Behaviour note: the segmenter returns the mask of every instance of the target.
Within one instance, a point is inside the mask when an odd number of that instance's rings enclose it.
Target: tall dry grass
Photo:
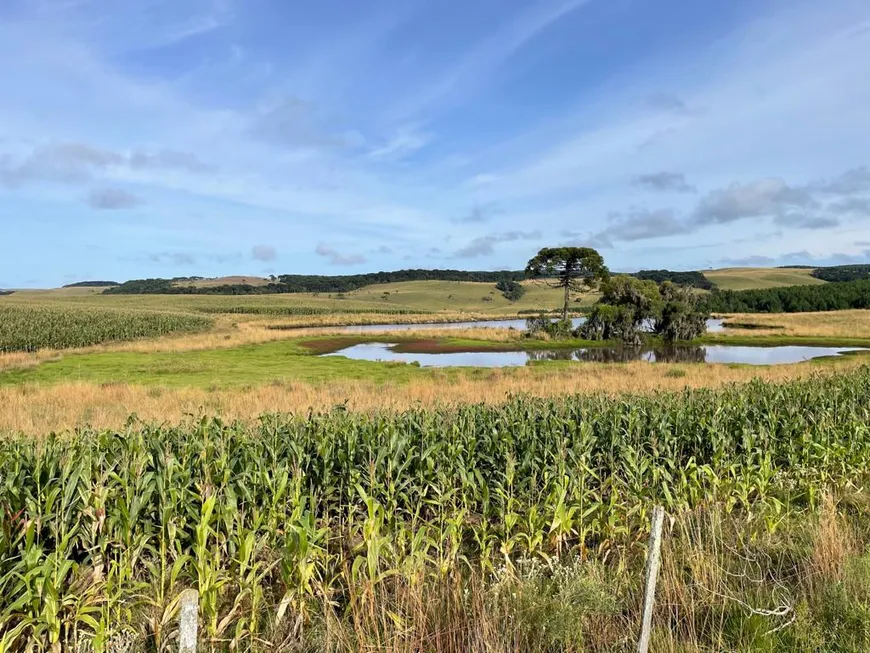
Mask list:
[[[755,314],[735,314],[725,316],[727,323],[748,324],[771,327],[769,329],[749,329],[727,328],[726,335],[777,335],[801,337],[819,337],[870,338],[870,310],[844,310],[840,311],[805,313]]]
[[[653,621],[652,651],[659,653],[708,653],[712,651],[864,651],[870,643],[870,629],[859,620],[870,586],[870,566],[858,547],[870,543],[847,533],[849,522],[829,494],[819,512],[793,516],[771,529],[764,514],[736,517],[713,507],[671,517],[666,529]],[[309,628],[281,632],[283,651],[312,647],[332,653],[383,651],[389,653],[572,653],[634,650],[639,630],[645,548],[637,543],[626,543],[607,558],[521,559],[505,565],[491,577],[469,570],[442,576],[403,576],[376,583],[353,586],[353,594],[337,604],[324,601]],[[818,546],[837,549],[836,566],[818,555]],[[828,637],[834,638],[835,648],[818,647]],[[830,531],[832,518],[840,525]]]
[[[133,414],[146,421],[180,423],[191,416],[218,415],[231,420],[254,421],[260,414],[273,412],[304,413],[310,410],[327,410],[339,405],[358,411],[401,410],[411,407],[466,403],[499,403],[516,394],[544,397],[581,393],[652,393],[747,382],[753,379],[780,381],[805,377],[814,373],[835,373],[861,366],[861,358],[844,358],[823,367],[809,362],[795,365],[758,368],[717,365],[679,365],[638,362],[611,364],[580,364],[553,369],[527,368],[475,370],[464,375],[452,375],[435,371],[428,377],[407,383],[381,383],[353,380],[340,380],[316,384],[288,380],[255,387],[218,389],[186,388],[168,388],[121,383],[98,384],[78,382],[44,386],[34,384],[0,387],[0,432],[19,432],[36,435],[88,425],[98,428],[119,428]]]

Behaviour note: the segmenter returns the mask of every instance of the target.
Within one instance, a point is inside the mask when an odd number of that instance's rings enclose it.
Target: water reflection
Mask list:
[[[596,347],[577,349],[555,349],[547,350],[498,352],[476,351],[441,353],[407,353],[393,351],[394,344],[384,343],[362,343],[328,354],[324,356],[341,356],[356,360],[411,363],[426,367],[452,367],[456,366],[495,367],[522,366],[535,361],[568,361],[610,363],[621,363],[633,361],[646,361],[652,363],[712,363],[766,365],[789,364],[826,356],[835,356],[852,351],[865,351],[857,348],[814,347],[802,346],[758,347],[719,345],[701,346],[661,346],[653,348],[637,347]]]
[[[706,363],[706,351],[704,347],[696,346],[673,346],[669,347],[646,348],[640,347],[606,347],[571,350],[547,350],[527,352],[530,361],[547,361],[562,360],[604,363],[618,363],[634,361],[662,362],[673,363]]]
[[[342,330],[348,333],[414,331],[432,329],[457,329],[480,328],[508,328],[522,331],[526,330],[526,319],[504,319],[498,320],[410,324],[395,324],[361,325],[343,327]],[[708,319],[707,324],[707,332],[720,332],[724,330],[723,319]],[[586,321],[585,317],[572,318],[572,324],[575,329]]]

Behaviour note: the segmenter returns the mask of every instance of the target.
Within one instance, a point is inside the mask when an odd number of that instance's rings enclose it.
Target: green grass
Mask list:
[[[727,268],[718,270],[705,271],[704,275],[722,290],[737,290],[760,289],[785,286],[821,284],[825,282],[811,276],[812,269],[794,268]]]
[[[349,360],[341,357],[320,357],[312,355],[296,341],[284,340],[269,343],[222,349],[165,353],[111,352],[71,355],[33,367],[0,373],[0,385],[6,385],[32,382],[49,384],[76,381],[103,383],[121,382],[172,387],[233,388],[291,380],[315,383],[335,379],[362,379],[378,382],[404,382],[415,376],[428,374],[428,370],[411,365]]]
[[[354,335],[293,339],[221,349],[158,353],[132,352],[104,352],[69,355],[31,367],[0,372],[0,385],[15,385],[25,383],[53,384],[74,381],[101,383],[121,382],[170,387],[235,388],[293,381],[317,383],[341,379],[399,383],[434,375],[440,377],[473,373],[477,368],[423,368],[410,364],[352,360],[341,357],[319,357],[317,353],[337,350],[364,342],[390,342],[399,344],[402,351],[413,353],[432,353],[458,351],[537,351],[607,347],[613,343],[577,339],[554,341],[527,339],[506,341],[460,338],[444,338],[425,340],[394,334],[386,338],[382,335]],[[870,340],[850,338],[808,338],[788,336],[746,336],[708,335],[691,344],[717,344],[773,347],[791,345],[843,347],[870,347]],[[555,371],[555,366],[585,364],[560,361],[540,361],[533,363]]]

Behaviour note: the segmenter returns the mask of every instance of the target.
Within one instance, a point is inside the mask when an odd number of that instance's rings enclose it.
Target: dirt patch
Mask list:
[[[323,338],[299,342],[300,346],[310,350],[313,355],[321,355],[335,352],[342,349],[359,344],[362,342],[367,342],[365,338],[347,336],[343,337]]]
[[[393,347],[393,351],[400,353],[431,354],[438,353],[458,353],[481,352],[503,352],[516,351],[517,348],[509,343],[502,343],[484,344],[476,345],[468,343],[448,343],[432,339],[427,339],[423,340],[413,340],[399,343]]]
[[[746,330],[784,330],[785,326],[775,325],[770,325],[758,323],[740,322],[731,322],[725,321],[722,326],[726,328]]]

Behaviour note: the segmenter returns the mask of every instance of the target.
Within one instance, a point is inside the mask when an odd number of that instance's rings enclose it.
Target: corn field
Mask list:
[[[637,607],[625,578],[636,578],[651,507],[659,502],[675,517],[711,513],[752,521],[755,535],[739,540],[749,548],[800,516],[815,514],[829,492],[864,493],[870,460],[870,367],[855,372],[780,385],[761,383],[648,397],[575,396],[552,400],[518,397],[501,406],[479,405],[372,415],[336,411],[305,416],[264,416],[256,428],[209,419],[174,428],[130,422],[126,430],[52,435],[42,439],[6,438],[0,444],[0,651],[72,650],[82,640],[103,651],[123,633],[132,633],[145,651],[171,650],[178,593],[191,586],[200,592],[201,628],[205,650],[363,650],[362,630],[370,650],[418,651],[505,650],[630,650],[629,619]],[[690,616],[676,595],[659,606],[656,619],[668,623],[666,634],[691,632],[711,650],[726,650],[726,619],[703,611],[695,598]],[[512,631],[501,648],[480,644],[485,623]],[[701,557],[696,551],[673,569],[675,577],[690,574]],[[467,612],[468,632],[445,624],[459,607]],[[410,642],[411,621],[425,623],[426,638]],[[527,626],[537,609],[555,626]],[[568,607],[576,614],[594,612],[594,620],[573,625]],[[756,636],[783,637],[794,631],[758,628]],[[866,651],[859,618],[854,650]],[[545,584],[548,589],[526,597],[527,583]],[[570,570],[583,561],[589,565],[582,578]],[[771,579],[761,572],[753,596]],[[675,525],[694,533],[688,516]],[[742,568],[718,583],[750,574]],[[552,628],[580,628],[569,637]],[[546,571],[526,574],[529,565]]]
[[[128,310],[107,310],[90,307],[65,307],[24,303],[0,305],[0,352],[25,351],[35,351],[41,349],[62,349],[88,346],[108,342],[161,336],[175,333],[204,331],[212,326],[212,321],[206,317],[173,313],[151,312]]]

